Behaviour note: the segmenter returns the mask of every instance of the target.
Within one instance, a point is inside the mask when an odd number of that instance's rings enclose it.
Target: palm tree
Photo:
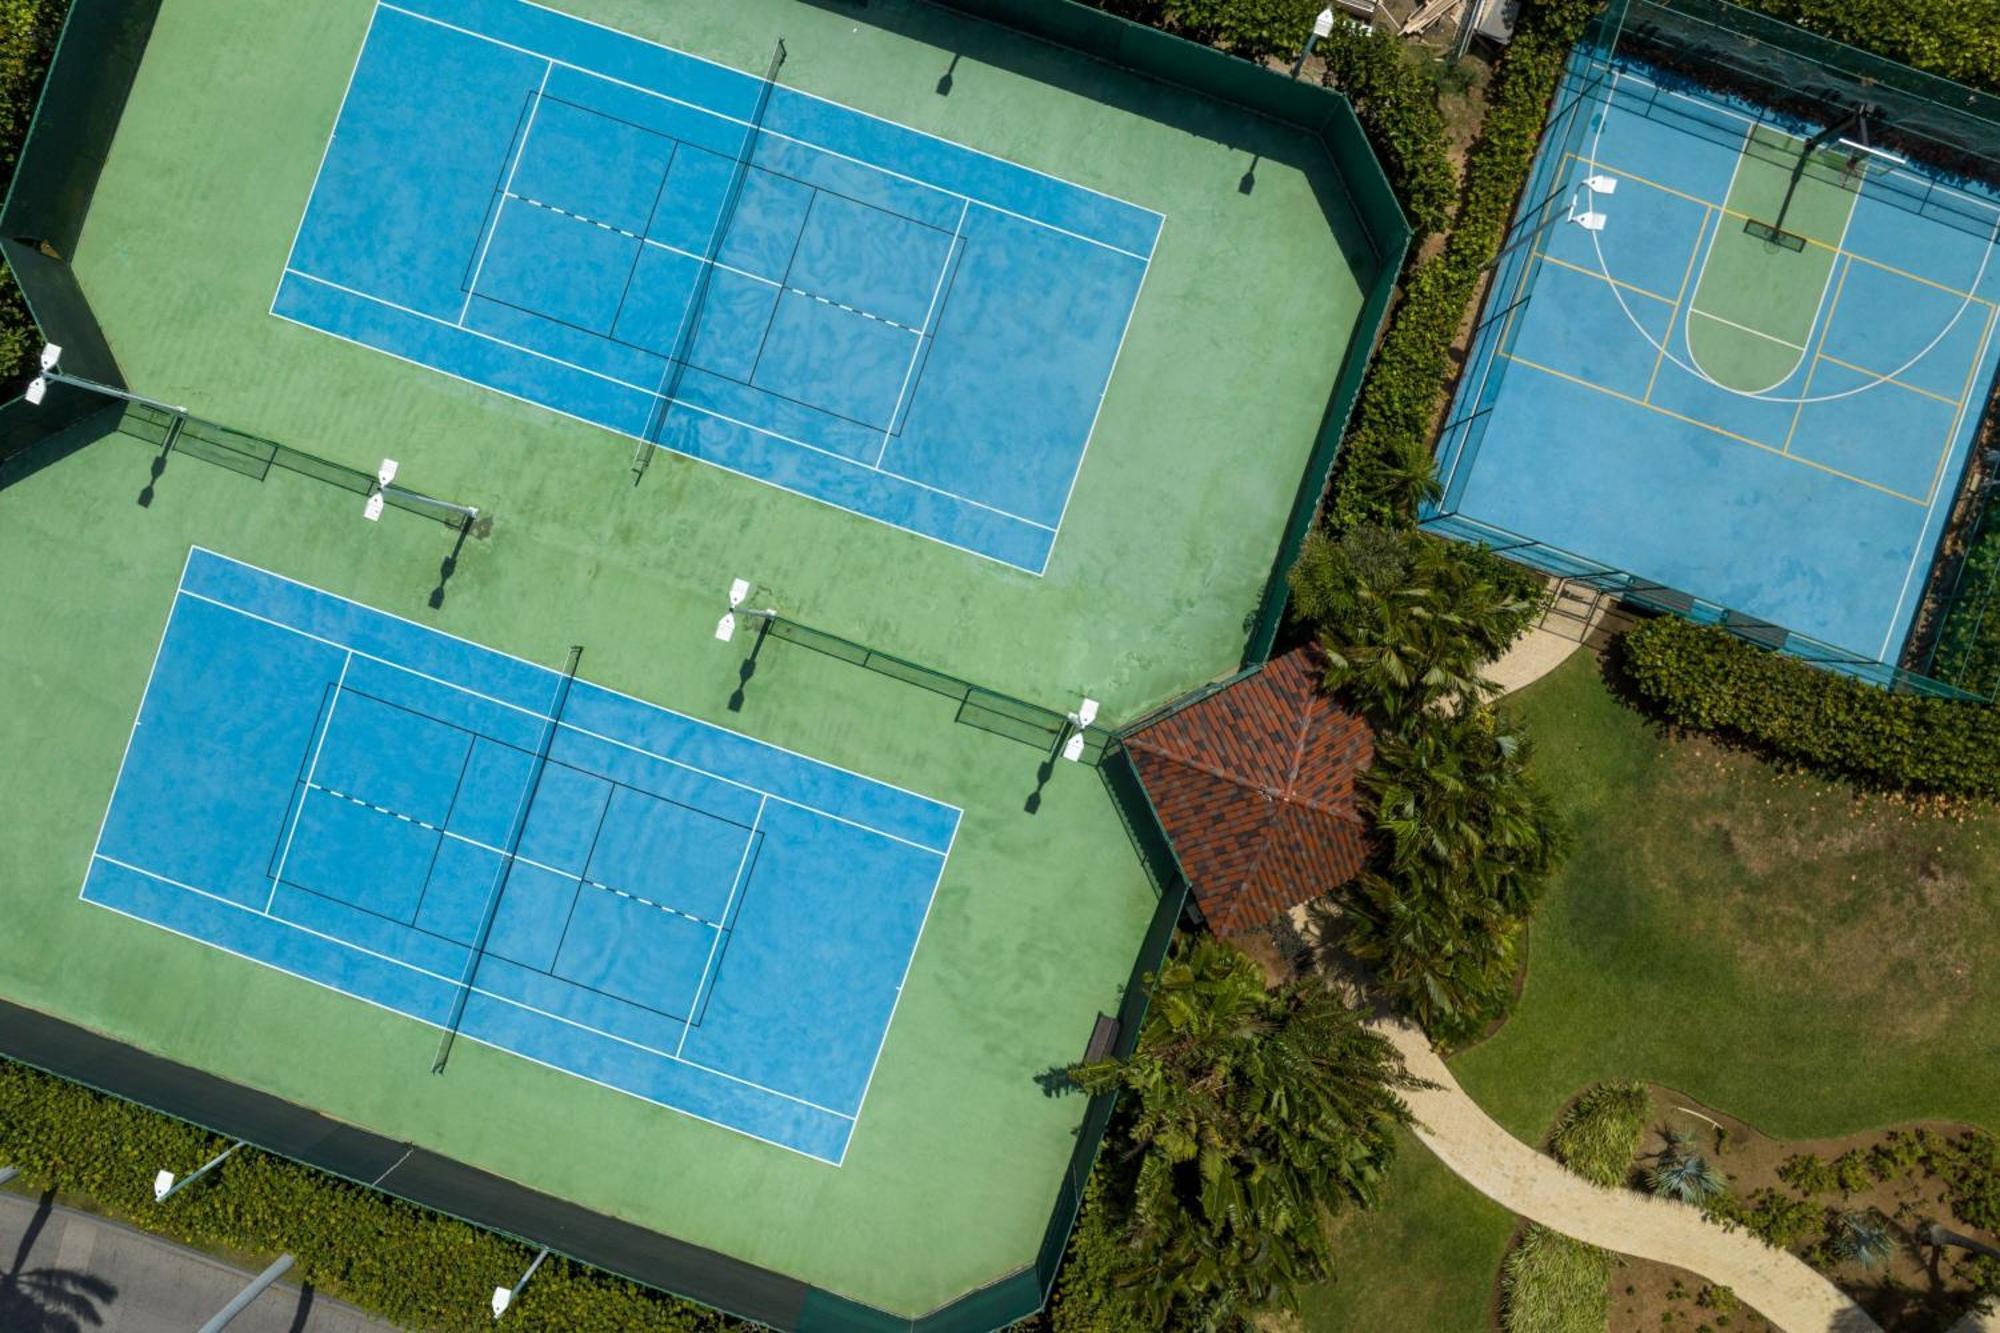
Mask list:
[[[1727,1191],[1726,1177],[1708,1161],[1691,1136],[1678,1129],[1667,1132],[1667,1145],[1656,1157],[1654,1166],[1647,1173],[1648,1185],[1654,1194],[1703,1207],[1721,1198]]]
[[[1834,1217],[1830,1238],[1830,1247],[1834,1255],[1840,1259],[1858,1261],[1864,1268],[1874,1268],[1887,1261],[1894,1254],[1895,1242],[1890,1233],[1887,1219],[1875,1208],[1844,1210]]]
[[[1349,694],[1360,709],[1378,721],[1394,725],[1451,697],[1479,700],[1491,692],[1478,669],[1496,656],[1525,628],[1539,607],[1532,579],[1481,548],[1437,540],[1412,529],[1362,525],[1336,537],[1318,530],[1309,537],[1289,577],[1297,609],[1314,627],[1329,664],[1326,685]]]
[[[1410,1121],[1397,1090],[1417,1086],[1388,1042],[1369,1031],[1329,988],[1311,979],[1268,992],[1258,965],[1235,947],[1203,935],[1184,942],[1151,984],[1151,1009],[1134,1055],[1073,1068],[1072,1077],[1091,1093],[1121,1092],[1125,1154],[1114,1159],[1108,1200],[1123,1248],[1115,1283],[1132,1303],[1135,1326],[1236,1328],[1251,1308],[1290,1301],[1292,1288],[1327,1277],[1331,1258],[1325,1216],[1348,1203],[1366,1205],[1394,1151],[1394,1129]]]

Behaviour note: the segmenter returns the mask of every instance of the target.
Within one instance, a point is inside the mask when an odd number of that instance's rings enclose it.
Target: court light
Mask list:
[[[722,642],[731,642],[737,627],[735,612],[751,594],[755,586],[748,580],[737,577],[731,581],[728,592],[728,609],[717,623],[714,633],[715,639]]]
[[[38,405],[44,400],[47,390],[48,382],[44,377],[38,376],[30,382],[25,391],[24,396],[31,405]]]
[[[1616,194],[1618,179],[1612,176],[1599,174],[1588,177],[1584,183],[1587,189],[1594,194]]]
[[[40,355],[40,369],[45,372],[56,370],[62,351],[61,345],[51,344],[45,344]]]
[[[1061,752],[1064,759],[1070,762],[1080,762],[1086,743],[1085,732],[1098,716],[1100,702],[1085,695],[1081,700],[1078,708],[1067,715],[1075,729],[1065,741]]]

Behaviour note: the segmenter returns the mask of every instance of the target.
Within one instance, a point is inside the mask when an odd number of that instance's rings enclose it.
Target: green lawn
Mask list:
[[[1537,746],[1536,769],[1575,828],[1578,844],[1540,911],[1532,933],[1526,988],[1516,1014],[1497,1035],[1452,1061],[1459,1079],[1484,1107],[1522,1138],[1538,1139],[1568,1096],[1590,1081],[1618,1077],[1663,1081],[1786,1138],[1832,1135],[1919,1117],[2000,1125],[2000,1088],[1991,1077],[1991,1055],[2000,1039],[2000,860],[1991,811],[1924,812],[1896,799],[1862,796],[1696,739],[1668,739],[1613,697],[1592,657],[1582,654],[1511,702]]]
[[[1498,1267],[1516,1223],[1513,1216],[1463,1183],[1410,1135],[1404,1133],[1397,1160],[1383,1186],[1380,1208],[1346,1214],[1335,1223],[1337,1279],[1301,1294],[1305,1328],[1328,1333],[1378,1333],[1390,1329],[1474,1330],[1486,1327]]]

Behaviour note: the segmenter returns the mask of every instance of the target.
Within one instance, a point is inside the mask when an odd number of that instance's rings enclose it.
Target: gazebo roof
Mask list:
[[[1368,859],[1368,824],[1357,807],[1356,775],[1373,760],[1373,737],[1366,723],[1323,693],[1317,650],[1307,646],[1274,659],[1262,669],[1143,728],[1124,741],[1211,928],[1222,935],[1254,928],[1296,905],[1319,897],[1353,877]]]

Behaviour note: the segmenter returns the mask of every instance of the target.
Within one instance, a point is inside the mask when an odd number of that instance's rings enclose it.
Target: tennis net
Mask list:
[[[715,264],[735,216],[752,163],[753,156],[787,51],[783,38],[778,39],[754,109],[748,121],[732,175],[698,269],[677,341],[649,420],[636,449],[633,462],[635,484],[644,475],[666,421],[670,406],[677,400],[700,325]]]
[[[582,646],[572,646],[545,728],[544,734],[516,813],[500,869],[487,899],[434,1060],[432,1073],[443,1074],[465,1013],[476,976],[497,917],[499,907],[518,857],[518,851],[556,738],[561,728],[561,720],[580,661]]]

